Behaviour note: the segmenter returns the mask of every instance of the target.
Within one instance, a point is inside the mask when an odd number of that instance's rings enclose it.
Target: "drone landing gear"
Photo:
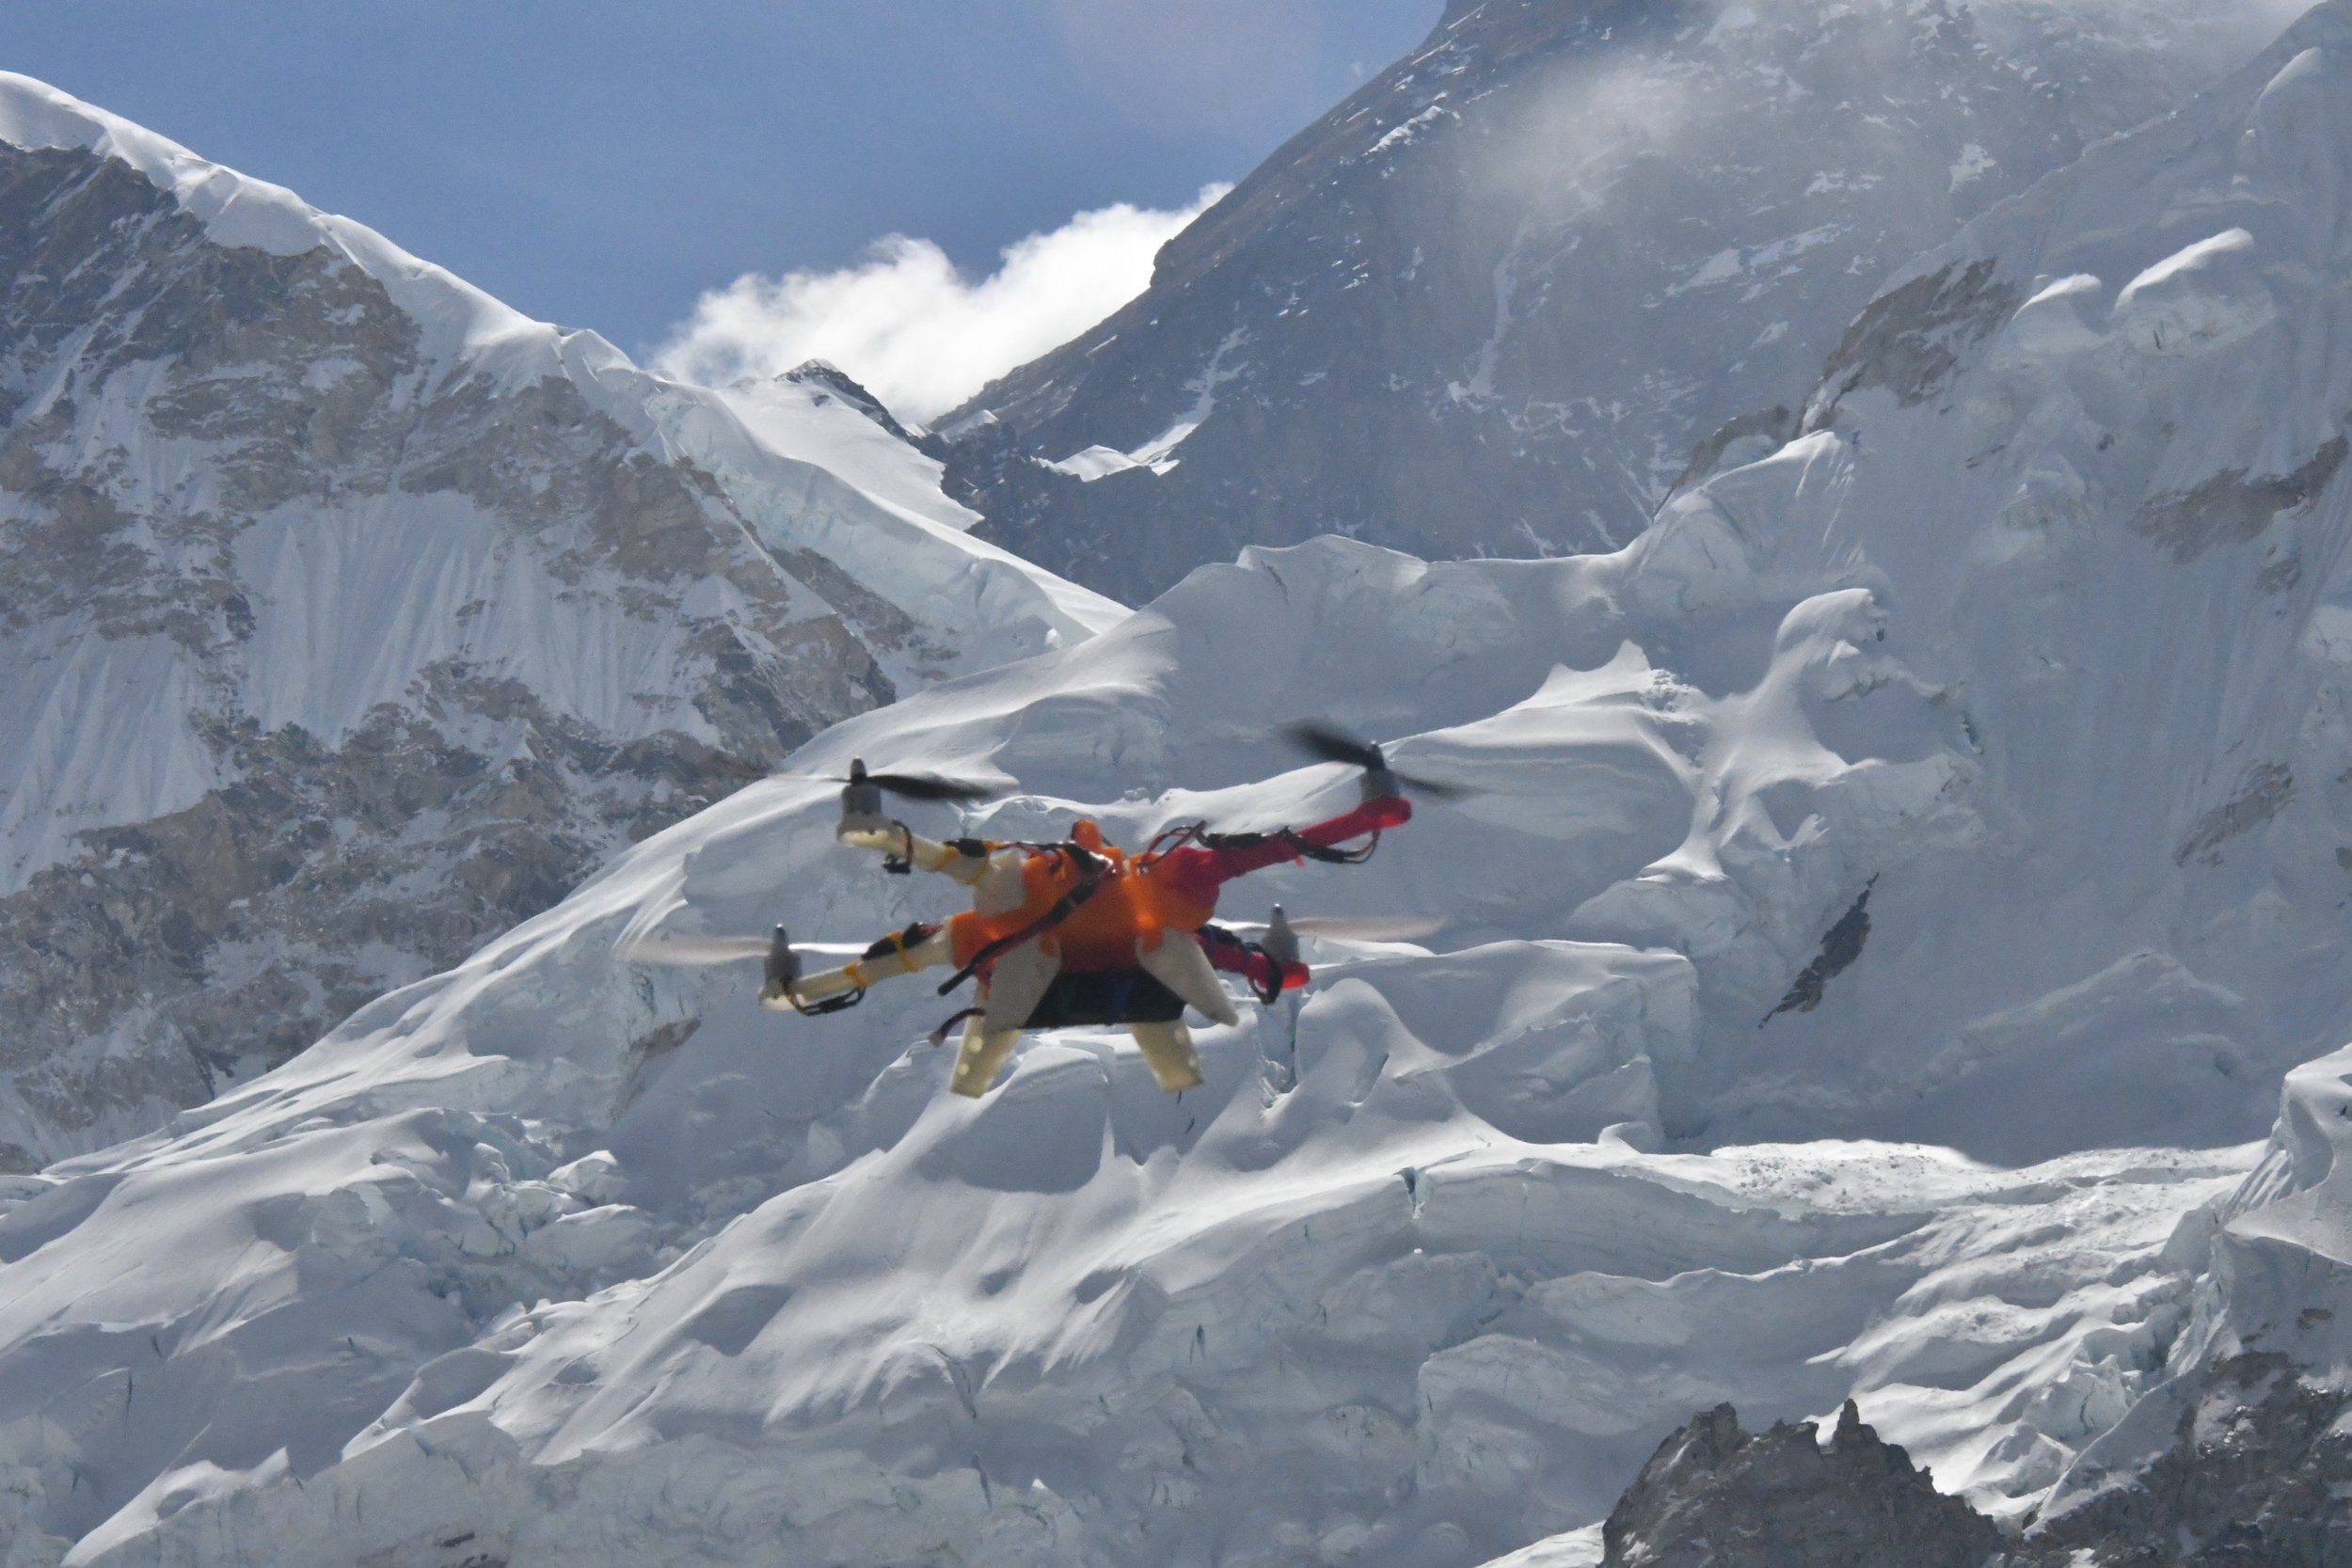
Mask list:
[[[1059,973],[1059,956],[1047,952],[1034,936],[1001,954],[993,961],[978,1008],[968,1024],[950,1084],[951,1092],[976,1099],[984,1094],[1020,1037],[1032,1012],[1050,991]]]
[[[1181,1021],[1165,1022],[1133,1022],[1128,1026],[1161,1089],[1172,1093],[1200,1085],[1204,1081],[1198,1054],[1185,1026]]]
[[[1034,1002],[1021,1028],[991,1030],[977,1012],[968,1025],[951,1083],[952,1091],[976,1098],[986,1092],[1023,1031],[1123,1024],[1135,1037],[1160,1087],[1172,1093],[1203,1083],[1199,1057],[1182,1019],[1186,1002],[1147,971],[1056,973]],[[1007,1000],[1001,989],[1006,978],[1001,963],[986,998],[992,1009]]]

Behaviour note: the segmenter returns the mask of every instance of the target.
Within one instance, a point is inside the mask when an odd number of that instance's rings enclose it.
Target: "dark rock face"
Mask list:
[[[2039,1568],[2120,1568],[2178,1564],[2189,1568],[2342,1568],[2352,1561],[2352,1395],[2302,1382],[2285,1356],[2256,1352],[2238,1355],[2195,1376],[2193,1388],[2182,1390],[2172,1443],[2132,1484],[2101,1491],[2085,1503],[2030,1531],[2019,1561]]]
[[[169,195],[127,164],[82,150],[0,146],[0,639],[15,772],[0,783],[10,855],[0,875],[0,1169],[22,1170],[135,1132],[306,1046],[365,999],[453,964],[485,939],[554,903],[604,858],[755,778],[821,727],[895,697],[874,650],[915,643],[923,629],[825,559],[778,560],[712,475],[631,434],[561,374],[516,386],[431,356],[421,326],[366,270],[325,243],[294,256],[219,244]],[[375,653],[336,630],[381,597],[400,606],[384,635],[479,651],[426,661],[323,735],[270,716],[373,677]],[[613,638],[652,650],[616,664],[599,717],[549,697],[534,669],[599,657]],[[178,686],[148,726],[118,725],[96,766],[72,762],[143,672]],[[367,538],[435,538],[448,550],[414,570],[395,550],[360,559]]]
[[[1700,1416],[1665,1441],[1604,1525],[1607,1568],[1871,1568],[1887,1563],[1960,1568],[2347,1568],[2352,1552],[2352,1394],[2310,1384],[2284,1355],[2251,1352],[2224,1360],[2148,1397],[2177,1410],[2169,1441],[2148,1465],[2010,1540],[1961,1499],[1940,1495],[1899,1448],[1881,1442],[1849,1402],[1826,1449],[1809,1423],[1744,1433],[1728,1404]]]
[[[900,439],[911,441],[915,438],[874,394],[838,367],[821,359],[810,359],[784,373],[783,380],[817,389],[819,398],[830,397],[839,400]]]
[[[248,721],[215,736],[237,780],[181,811],[143,823],[86,832],[87,852],[38,873],[23,891],[0,900],[0,944],[9,982],[0,992],[0,1069],[40,1119],[68,1135],[151,1104],[197,1104],[228,1082],[280,1063],[387,988],[453,965],[487,939],[555,903],[614,849],[665,828],[762,774],[758,766],[680,735],[620,744],[512,691],[514,712],[491,720],[518,759],[501,764],[449,740],[426,716],[388,706],[332,749],[293,725],[265,735]],[[456,672],[438,672],[450,706],[470,718],[491,718]],[[147,1049],[89,1064],[84,1042],[131,1032]],[[40,1163],[23,1145],[0,1145],[0,1164],[21,1171]]]
[[[2288,474],[2249,478],[2244,469],[2225,470],[2186,491],[2153,499],[2134,521],[2135,529],[2169,551],[2174,561],[2185,565],[2216,547],[2243,543],[2263,534],[2280,513],[2306,506],[2325,490],[2352,451],[2352,442],[2340,435],[2324,443],[2309,461]]]
[[[1885,387],[1902,406],[1916,406],[1942,391],[1959,368],[1963,351],[1994,331],[2021,298],[2015,287],[1997,280],[1994,261],[1980,261],[1962,269],[1956,262],[1939,272],[1910,280],[1871,302],[1848,329],[1824,366],[1823,379],[1832,400],[1869,387]]]
[[[1745,1433],[1728,1403],[1705,1414],[1668,1438],[1610,1515],[1603,1531],[1607,1568],[1981,1568],[2001,1547],[1999,1531],[1963,1500],[1936,1493],[1927,1473],[1915,1469],[1903,1449],[1882,1442],[1849,1401],[1826,1449],[1811,1423],[1777,1424],[1762,1433]]]
[[[1821,1002],[1827,983],[1860,958],[1871,927],[1867,907],[1873,887],[1867,885],[1856,900],[1824,936],[1820,952],[1807,965],[1764,1021],[1791,1010],[1811,1011]]]
[[[1606,549],[1633,537],[1725,421],[1804,398],[1834,355],[1833,377],[1931,397],[1960,344],[2014,303],[1985,270],[1924,282],[1847,333],[1887,273],[1979,211],[2072,159],[2088,141],[2164,111],[2267,38],[2237,37],[2227,18],[2187,15],[2167,27],[2005,6],[1637,3],[1632,0],[1488,0],[1453,8],[1427,42],[1284,147],[1161,252],[1151,290],[1099,327],[990,387],[939,426],[958,497],[986,514],[985,535],[1089,585],[1138,604],[1201,562],[1335,531],[1433,559]],[[1134,460],[1089,481],[1051,466],[1096,446]]]

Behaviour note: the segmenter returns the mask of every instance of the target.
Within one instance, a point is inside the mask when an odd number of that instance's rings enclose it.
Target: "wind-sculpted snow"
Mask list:
[[[2169,119],[2099,148],[1909,270],[1858,322],[1804,418],[1809,431],[1770,460],[1721,474],[1672,501],[1636,551],[1708,566],[1704,595],[1789,597],[1836,580],[1879,587],[1915,678],[1951,696],[1981,775],[1985,851],[1890,868],[1873,888],[1871,950],[1817,1012],[1776,1021],[1766,1033],[1811,1061],[1844,1060],[1867,1096],[1892,1072],[1924,1089],[1866,1123],[2010,1160],[2142,1136],[2161,1118],[2176,1137],[2217,1144],[2259,1131],[2283,1071],[2345,1032],[2347,993],[2343,912],[2352,837],[2347,666],[2338,633],[2352,507],[2340,466],[2352,411],[2344,277],[2348,243],[2341,150],[2352,137],[2352,22],[2327,6],[2239,75]],[[1786,1132],[1818,1119],[1821,1106],[1793,1099],[1718,1118],[1716,1133]],[[1675,894],[1684,929],[1708,929],[1704,898]],[[2002,309],[1950,308],[1961,293]]]
[[[0,1166],[19,1170],[120,1137],[290,1054],[374,993],[455,962],[489,935],[548,906],[614,849],[726,793],[832,721],[927,682],[1082,639],[1119,610],[963,535],[971,517],[937,492],[938,468],[833,388],[801,380],[716,393],[657,381],[594,337],[532,323],[373,234],[24,78],[0,77]]]
[[[791,775],[756,784],[659,838],[453,973],[378,1002],[294,1063],[137,1144],[56,1169],[1,1221],[0,1414],[30,1531],[80,1562],[608,1561],[1377,1562],[1467,1564],[1600,1517],[1661,1436],[1702,1406],[1819,1416],[1851,1394],[1951,1483],[2014,1510],[2136,1393],[2186,1316],[2188,1275],[2158,1264],[2178,1214],[2232,1186],[2249,1154],[2084,1153],[2009,1173],[1947,1151],[1863,1142],[1645,1153],[1709,1115],[1717,1037],[1754,1027],[1870,875],[1979,844],[1978,764],[1935,739],[1958,721],[1907,673],[1868,592],[1807,596],[1756,637],[1752,598],[1689,660],[1723,695],[1644,656],[1700,624],[1683,609],[1706,575],[1674,554],[1438,566],[1328,540],[1209,571],[1086,645],[940,688],[833,729],[794,759],[796,772],[835,772],[850,759],[1000,773],[1029,787],[961,821],[990,836],[1035,836],[1086,809],[1125,842],[1200,815],[1233,828],[1296,818],[1353,796],[1343,769],[1282,770],[1279,724],[1311,713],[1390,737],[1399,767],[1479,786],[1459,807],[1425,806],[1360,875],[1307,866],[1263,875],[1249,895],[1319,911],[1438,911],[1454,923],[1436,948],[1324,943],[1313,994],[1202,1036],[1209,1084],[1170,1100],[1122,1036],[1081,1030],[1032,1040],[1009,1081],[977,1104],[944,1096],[945,1055],[918,1042],[950,1003],[912,982],[823,1025],[759,1012],[742,973],[631,968],[612,951],[631,931],[868,933],[945,906],[945,887],[883,879],[831,841],[834,786]],[[1607,938],[1608,911],[1667,919],[1653,884],[1708,890],[1708,936],[1684,950]]]

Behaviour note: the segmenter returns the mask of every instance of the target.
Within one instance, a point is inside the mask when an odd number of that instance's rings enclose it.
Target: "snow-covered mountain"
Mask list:
[[[2161,1478],[2221,1410],[2236,1474],[2285,1484],[2317,1439],[2293,1370],[2338,1371],[2345,1216],[2333,1164],[2352,1006],[2345,938],[2352,487],[2341,466],[2352,393],[2352,0],[2331,0],[2247,69],[2173,117],[2099,149],[1909,268],[1853,325],[1791,440],[1731,447],[1625,549],[1576,559],[1433,564],[1336,538],[1208,569],[1092,641],[936,687],[825,731],[771,777],[653,838],[453,971],[377,1001],[296,1061],[141,1140],[20,1180],[0,1230],[0,1507],[19,1563],[1362,1563],[1463,1568],[1548,1539],[1520,1563],[1588,1560],[1592,1529],[1663,1435],[1724,1400],[1753,1422],[1857,1408],[1975,1506],[2103,1560],[2180,1540]],[[1361,873],[1311,865],[1263,875],[1232,901],[1449,917],[1426,945],[1324,945],[1311,995],[1202,1033],[1207,1085],[1164,1098],[1123,1036],[1082,1030],[1035,1039],[986,1100],[952,1100],[924,1031],[955,1004],[911,981],[821,1022],[759,1012],[750,973],[637,967],[613,946],[644,932],[865,936],[951,905],[946,884],[886,878],[831,840],[834,773],[850,759],[996,773],[1024,792],[926,827],[1027,839],[1088,811],[1125,843],[1193,816],[1239,829],[1310,816],[1354,797],[1343,770],[1285,762],[1279,726],[1311,715],[1397,741],[1398,765],[1482,791],[1421,812]]]
[[[938,468],[862,410],[836,372],[718,394],[659,381],[594,336],[534,324],[373,234],[21,76],[0,79],[0,1168],[24,1169],[133,1133],[299,1049],[364,1000],[456,961],[486,936],[549,905],[611,851],[723,796],[833,721],[944,676],[1083,639],[1119,610],[965,534],[972,516],[938,494]]]
[[[372,1003],[306,1054],[141,1139],[9,1180],[0,1248],[0,1564],[1297,1564],[1438,1568],[1591,1561],[1594,1528],[1667,1433],[1724,1401],[1749,1423],[1856,1410],[2049,1563],[2185,1559],[2337,1506],[2348,1215],[2337,1166],[2351,1032],[2352,614],[2352,0],[2330,0],[2210,94],[2081,158],[1909,266],[1849,327],[1785,439],[1761,429],[1710,455],[1629,545],[1604,555],[1432,564],[1343,538],[1246,552],[1085,641],[946,682],[826,729],[769,777],[626,851],[574,895],[447,972]],[[1343,769],[1292,767],[1280,727],[1311,716],[1394,741],[1398,766],[1480,791],[1419,812],[1362,871],[1296,866],[1239,885],[1227,907],[1446,915],[1424,944],[1321,944],[1311,993],[1200,1034],[1208,1083],[1166,1098],[1122,1035],[1078,1030],[1034,1039],[985,1100],[951,1099],[925,1031],[957,1004],[911,980],[823,1022],[760,1012],[749,973],[637,966],[614,945],[651,932],[864,937],[953,906],[946,883],[890,878],[832,841],[835,774],[853,756],[1019,782],[987,809],[914,808],[929,830],[1032,839],[1086,812],[1128,844],[1183,819],[1245,829],[1316,816],[1355,797]],[[819,372],[755,400],[841,398]]]
[[[1429,40],[1283,148],[1161,252],[1151,290],[1089,333],[993,385],[943,423],[956,492],[988,516],[982,531],[1034,560],[1135,603],[1247,544],[1286,544],[1334,531],[1432,558],[1613,548],[1640,531],[1701,442],[1758,432],[1783,436],[1839,335],[1893,268],[2103,137],[2169,110],[2266,43],[2294,14],[2284,7],[2191,0],[1456,0]]]

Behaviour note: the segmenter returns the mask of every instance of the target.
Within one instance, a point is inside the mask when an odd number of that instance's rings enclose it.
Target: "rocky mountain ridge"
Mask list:
[[[292,1054],[369,997],[456,961],[485,937],[550,904],[604,857],[759,775],[823,726],[934,679],[1088,635],[1116,610],[968,537],[931,465],[850,404],[798,384],[720,395],[656,381],[595,337],[532,324],[371,233],[20,76],[0,81],[0,1165],[20,1170],[126,1135]],[[830,451],[867,478],[865,490],[822,466]]]
[[[2270,40],[2262,8],[2121,0],[2061,6],[2017,0],[1959,5],[1810,0],[1487,0],[1452,8],[1427,41],[1286,145],[1161,251],[1150,290],[1094,329],[989,387],[939,424],[955,494],[985,515],[988,536],[1077,579],[1136,603],[1241,547],[1340,532],[1431,559],[1612,549],[1640,532],[1703,441],[1739,436],[1734,420],[1802,401],[1848,323],[1893,269],[2099,139],[2165,112]]]

